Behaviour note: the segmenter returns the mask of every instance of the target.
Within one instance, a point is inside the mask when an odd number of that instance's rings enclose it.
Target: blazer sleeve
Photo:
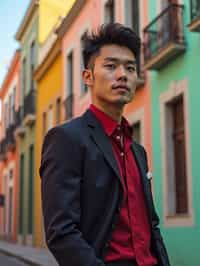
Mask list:
[[[47,245],[60,266],[64,266],[68,265],[73,266],[105,266],[102,260],[96,257],[94,249],[86,242],[80,230],[80,216],[81,212],[80,199],[80,188],[82,180],[81,171],[81,154],[80,147],[75,140],[73,134],[69,134],[63,127],[55,127],[49,131],[44,140],[42,151],[42,156],[40,169],[41,183],[42,207],[43,211],[45,232]]]

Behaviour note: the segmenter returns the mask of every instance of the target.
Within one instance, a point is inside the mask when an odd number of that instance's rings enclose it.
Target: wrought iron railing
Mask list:
[[[17,111],[14,112],[14,120],[15,128],[19,127],[21,125],[22,121],[22,107],[20,106]]]
[[[14,125],[10,125],[6,130],[6,137],[5,139],[7,148],[9,145],[14,145],[15,143],[15,139],[14,135],[15,125],[13,124]]]
[[[70,95],[69,94],[65,100],[64,99],[65,114],[65,119],[67,120],[72,118],[73,116],[73,108],[74,96],[75,95],[71,94]]]
[[[3,157],[5,155],[6,151],[6,139],[5,138],[1,140],[0,145],[0,157]]]
[[[190,0],[190,4],[191,10],[190,8],[191,12],[191,21],[193,21],[197,19],[198,17],[200,20],[200,0]]]
[[[180,44],[184,45],[185,41],[184,37],[183,16],[184,5],[173,4],[170,4],[167,8],[162,11],[148,26],[144,28],[144,58],[145,62],[153,56],[158,53],[166,46],[171,43]]]
[[[36,105],[35,100],[35,90],[30,90],[30,91],[26,97],[25,95],[24,104],[24,108],[23,117],[26,117],[26,115],[31,114],[35,114],[35,108],[36,110],[35,106],[36,108],[35,103]]]

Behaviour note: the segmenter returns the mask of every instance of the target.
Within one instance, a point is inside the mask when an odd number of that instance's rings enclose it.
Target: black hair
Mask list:
[[[99,27],[96,31],[92,31],[91,33],[87,32],[84,36],[82,40],[83,42],[83,55],[84,67],[89,69],[90,65],[90,61],[94,55],[98,55],[102,46],[109,44],[115,44],[120,46],[124,46],[131,50],[135,56],[137,63],[139,58],[140,53],[140,49],[141,43],[140,39],[134,31],[130,28],[123,25],[119,23],[107,23],[109,24],[104,24]]]

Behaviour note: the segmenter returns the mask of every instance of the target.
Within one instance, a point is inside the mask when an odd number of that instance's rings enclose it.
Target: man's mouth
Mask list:
[[[115,89],[121,90],[130,91],[129,87],[125,85],[119,84],[117,85],[113,85],[112,88]]]

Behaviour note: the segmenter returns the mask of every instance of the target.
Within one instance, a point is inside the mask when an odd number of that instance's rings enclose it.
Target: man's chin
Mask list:
[[[122,99],[123,98],[116,100],[112,103],[118,105],[119,106],[123,106],[131,102],[133,100],[131,99],[126,99],[124,98]]]

